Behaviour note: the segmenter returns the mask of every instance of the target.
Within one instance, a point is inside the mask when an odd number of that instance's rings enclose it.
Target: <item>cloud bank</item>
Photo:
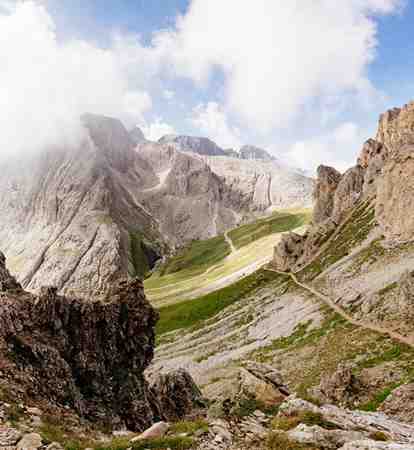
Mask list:
[[[402,0],[313,0],[286,1],[282,0],[192,0],[185,14],[178,17],[172,29],[155,32],[151,43],[144,47],[138,36],[115,33],[110,45],[104,48],[85,40],[58,41],[54,22],[44,3],[0,0],[0,104],[7,106],[0,109],[0,152],[4,154],[29,151],[79,135],[79,117],[84,111],[120,117],[128,125],[143,124],[148,137],[155,139],[162,133],[175,131],[180,123],[190,125],[195,134],[204,134],[226,147],[237,147],[257,136],[270,147],[275,136],[288,130],[290,136],[299,135],[303,124],[311,123],[315,130],[314,135],[305,138],[301,136],[286,145],[288,158],[312,167],[323,157],[340,163],[349,160],[341,155],[355,139],[338,139],[338,130],[345,129],[351,136],[350,119],[337,120],[344,110],[370,108],[382,95],[369,79],[367,69],[376,56],[377,42],[377,17],[394,13],[402,7]],[[156,117],[164,116],[163,111],[154,111],[158,98],[171,105],[178,99],[179,85],[183,79],[190,81],[202,100],[179,109],[173,126]],[[219,78],[221,84],[218,90],[213,87]]]

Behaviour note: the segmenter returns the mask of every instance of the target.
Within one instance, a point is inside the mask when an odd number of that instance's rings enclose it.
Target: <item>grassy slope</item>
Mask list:
[[[184,301],[179,303],[163,307],[159,309],[160,319],[157,324],[156,331],[158,336],[179,329],[184,329],[201,325],[205,320],[209,319],[217,314],[225,308],[240,300],[245,296],[250,294],[256,289],[278,278],[277,274],[260,270],[253,274],[240,280],[240,281],[217,291],[211,293],[197,299]]]
[[[232,239],[234,246],[238,249],[251,243],[263,237],[271,234],[285,232],[299,227],[310,222],[310,210],[295,211],[291,211],[283,212],[275,212],[270,216],[249,224],[243,225],[229,232],[228,235]]]
[[[210,267],[223,259],[230,254],[230,248],[223,235],[214,238],[202,241],[194,241],[188,246],[171,259],[161,268],[160,273],[161,276],[184,271],[186,276],[192,276],[203,272]]]

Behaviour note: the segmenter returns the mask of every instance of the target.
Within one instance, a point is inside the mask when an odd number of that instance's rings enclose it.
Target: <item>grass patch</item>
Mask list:
[[[194,241],[188,246],[182,250],[176,255],[169,259],[165,265],[160,270],[159,276],[161,276],[185,271],[185,276],[193,276],[204,272],[205,270],[219,262],[230,254],[231,250],[223,235],[207,240]]]
[[[296,427],[300,424],[304,424],[310,426],[318,426],[327,430],[338,429],[338,425],[326,420],[320,413],[316,413],[311,411],[308,411],[292,416],[280,416],[273,419],[272,424],[272,428],[284,431],[288,431]]]
[[[175,423],[171,426],[170,432],[173,434],[182,434],[193,435],[199,431],[207,432],[209,428],[208,424],[204,419],[199,419],[194,421],[182,421]]]
[[[364,411],[373,412],[377,411],[378,409],[384,402],[392,392],[394,389],[398,387],[402,383],[395,383],[385,388],[377,393],[375,395],[373,399],[363,404],[359,405],[357,409]]]
[[[229,232],[228,235],[232,239],[234,246],[238,249],[251,243],[263,237],[276,233],[285,232],[302,226],[310,222],[310,211],[298,213],[275,212],[271,217],[264,218],[252,223],[241,226]]]
[[[189,437],[166,437],[158,439],[146,440],[133,443],[129,442],[129,440],[122,439],[118,439],[113,441],[109,444],[94,447],[95,450],[125,450],[130,447],[133,450],[146,450],[148,449],[165,450],[169,449],[174,450],[186,450],[192,448],[194,443],[193,439]]]
[[[291,440],[283,433],[271,433],[268,438],[266,444],[266,448],[269,450],[320,450],[319,447],[310,446],[306,444],[300,444],[296,442]]]
[[[185,329],[198,326],[204,321],[211,318],[216,315],[224,309],[240,300],[247,295],[251,294],[254,290],[268,283],[278,279],[282,279],[278,274],[262,270],[260,270],[231,285],[196,299],[192,300],[188,300],[175,304],[166,306],[159,309],[160,317],[156,327],[157,336],[179,329]]]
[[[367,238],[369,233],[373,228],[375,224],[375,208],[367,201],[358,205],[346,223],[330,244],[328,248],[311,263],[298,273],[299,277],[304,280],[310,280],[316,277],[326,269],[341,259],[349,254],[351,250],[361,243]]]

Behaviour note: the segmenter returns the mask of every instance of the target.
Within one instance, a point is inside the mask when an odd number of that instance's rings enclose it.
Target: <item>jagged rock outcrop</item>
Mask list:
[[[353,406],[361,388],[361,382],[357,379],[353,373],[353,365],[340,364],[335,372],[331,375],[323,376],[319,386],[312,390],[312,395],[322,402],[325,403],[331,403],[348,407]]]
[[[384,144],[392,156],[396,153],[398,153],[401,148],[407,144],[414,144],[414,102],[411,102],[401,108],[394,108],[385,112],[385,113],[380,116],[379,125],[376,137],[376,140]]]
[[[272,161],[276,159],[265,150],[252,145],[246,145],[240,148],[239,154],[241,159],[251,160],[255,160]]]
[[[313,194],[314,200],[313,223],[318,224],[331,217],[334,209],[334,200],[335,192],[341,179],[341,175],[338,171],[331,167],[321,165],[318,167],[317,174],[317,180]]]
[[[414,185],[413,181],[414,173],[414,145],[407,145],[397,150],[384,167],[380,178],[378,182],[376,212],[376,218],[382,229],[385,236],[389,239],[400,241],[406,241],[414,238],[414,215],[409,213],[414,207]]]
[[[369,198],[375,196],[377,191],[377,183],[381,174],[383,167],[389,156],[387,148],[381,143],[373,139],[369,139],[365,143],[358,159],[358,165],[364,169],[363,194],[365,198]]]
[[[273,265],[277,270],[284,271],[288,271],[294,267],[295,267],[297,263],[304,253],[304,248],[306,237],[292,232],[288,232],[290,233],[283,234],[279,243],[274,249]]]
[[[351,168],[346,171],[341,178],[338,184],[334,194],[332,216],[333,222],[340,223],[346,212],[353,208],[357,204],[361,197],[363,191],[365,170],[360,166],[358,165]]]
[[[190,411],[194,397],[184,393],[198,391],[193,381],[185,372],[166,376],[168,392],[164,392],[164,383],[159,383],[149,388],[144,376],[144,371],[153,358],[155,338],[154,328],[158,315],[145,298],[142,282],[137,279],[121,282],[103,297],[87,301],[58,295],[56,288],[42,288],[40,295],[35,296],[24,291],[5,268],[5,259],[1,254],[0,263],[0,375],[2,383],[7,383],[10,392],[16,389],[20,394],[37,401],[44,400],[51,404],[62,407],[70,407],[83,417],[97,421],[106,421],[115,426],[126,426],[131,429],[141,431],[152,424],[156,415],[161,414],[168,416],[173,409],[178,419]],[[173,393],[169,400],[167,409],[165,397]],[[163,401],[154,403],[154,398]]]

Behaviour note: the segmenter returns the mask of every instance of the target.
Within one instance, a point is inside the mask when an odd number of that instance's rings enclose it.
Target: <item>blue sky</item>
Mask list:
[[[65,114],[77,114],[87,109],[121,118],[127,126],[138,124],[150,138],[155,139],[168,132],[209,136],[222,146],[236,148],[246,143],[262,146],[289,163],[313,171],[319,163],[328,163],[343,169],[352,164],[365,139],[374,135],[379,114],[388,108],[408,102],[413,96],[414,41],[412,35],[414,20],[414,4],[403,0],[343,0],[339,3],[326,0],[287,2],[283,0],[94,0],[57,0],[29,1],[23,6],[9,0],[0,0],[0,16],[5,30],[9,27],[7,46],[0,47],[0,56],[15,63],[16,74],[9,70],[9,79],[0,80],[9,86],[8,97],[14,92],[11,80],[16,79],[16,95],[25,94],[20,103],[29,109],[31,98],[38,104],[41,95],[54,100],[44,111],[44,120],[38,119],[33,128],[55,121],[60,125]],[[41,55],[30,59],[7,54],[21,47],[27,55]],[[22,71],[30,72],[33,77],[20,79]],[[1,5],[6,5],[7,15],[1,16]],[[43,60],[50,67],[45,75]],[[3,120],[11,120],[9,111]]]

